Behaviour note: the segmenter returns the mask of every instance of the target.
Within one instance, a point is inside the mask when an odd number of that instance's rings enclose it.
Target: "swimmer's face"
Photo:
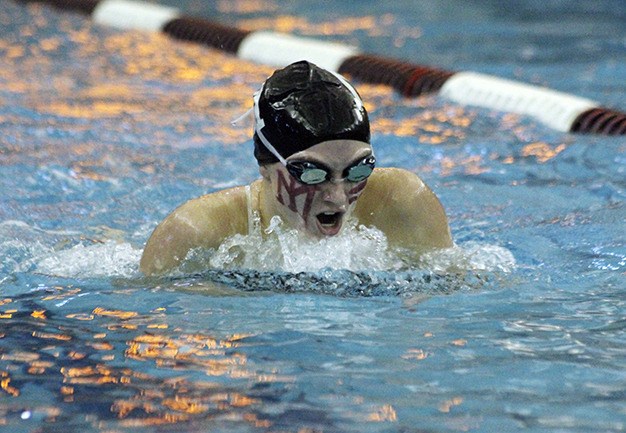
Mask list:
[[[305,150],[292,155],[286,160],[290,162],[309,162],[326,169],[333,181],[326,181],[313,185],[303,183],[290,174],[280,162],[262,167],[261,172],[266,180],[270,181],[274,202],[274,213],[280,216],[285,223],[311,236],[320,238],[338,234],[351,214],[356,202],[366,185],[367,179],[355,182],[345,180],[337,181],[345,176],[346,169],[356,165],[372,154],[371,146],[363,142],[352,140],[333,140],[320,143]]]

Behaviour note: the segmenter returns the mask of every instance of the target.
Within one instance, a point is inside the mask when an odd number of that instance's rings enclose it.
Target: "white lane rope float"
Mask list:
[[[65,10],[77,11],[89,15],[95,23],[120,29],[131,30],[158,31],[177,39],[194,42],[233,54],[240,58],[274,67],[282,67],[299,60],[308,60],[323,68],[348,76],[352,79],[367,83],[389,85],[408,98],[428,93],[436,93],[456,103],[530,116],[550,127],[561,132],[588,133],[611,135],[626,135],[626,114],[603,106],[595,101],[542,87],[473,72],[453,72],[394,59],[361,53],[356,47],[268,31],[247,31],[222,25],[205,19],[186,16],[176,8],[149,3],[126,0],[17,0],[23,2],[40,2]]]

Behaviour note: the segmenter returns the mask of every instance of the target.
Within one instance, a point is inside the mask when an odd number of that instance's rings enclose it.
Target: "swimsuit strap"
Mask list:
[[[245,185],[245,191],[247,207],[248,233],[251,233],[255,224],[254,223],[255,212],[253,208],[251,193],[251,189],[250,185]]]

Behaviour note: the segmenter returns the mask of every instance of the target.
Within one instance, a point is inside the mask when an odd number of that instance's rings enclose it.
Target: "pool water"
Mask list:
[[[232,128],[229,122],[250,107],[251,95],[272,69],[158,35],[97,27],[84,16],[6,1],[0,16],[0,431],[195,432],[620,432],[626,430],[626,280],[625,140],[621,137],[563,134],[522,116],[453,104],[435,95],[406,100],[384,87],[355,83],[370,113],[377,156],[382,166],[398,166],[418,173],[436,191],[448,213],[456,247],[415,267],[389,258],[376,232],[301,250],[285,232],[273,246],[239,238],[205,269],[190,266],[171,276],[145,279],[137,270],[142,247],[157,223],[186,199],[257,179],[248,128]],[[599,101],[606,106],[626,111],[626,13],[620,0],[552,2],[523,0],[505,10],[500,1],[484,0],[462,5],[451,1],[335,2],[331,14],[323,1],[243,1],[173,2],[187,13],[254,30],[267,28],[360,46],[363,50],[451,70],[471,70],[545,86]],[[291,262],[248,261],[243,269],[228,253],[234,248],[257,256],[276,247],[290,253]]]

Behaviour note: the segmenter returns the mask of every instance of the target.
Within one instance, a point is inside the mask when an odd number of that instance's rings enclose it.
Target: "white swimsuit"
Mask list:
[[[256,226],[255,222],[257,221],[258,217],[257,212],[253,208],[252,204],[251,189],[250,185],[245,185],[245,191],[247,207],[248,234],[252,233],[252,228]]]

